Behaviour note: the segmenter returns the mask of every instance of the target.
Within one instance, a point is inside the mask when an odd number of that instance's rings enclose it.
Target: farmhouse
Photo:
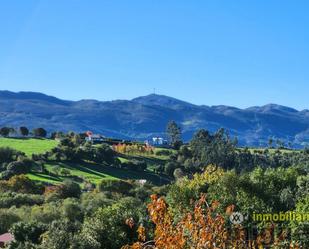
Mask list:
[[[163,147],[168,146],[168,144],[167,140],[161,137],[154,137],[150,140],[144,142],[148,145],[149,145],[157,147]]]
[[[86,136],[85,140],[91,142],[103,142],[105,138],[103,135],[98,134],[94,134],[90,131],[88,131],[86,132]]]

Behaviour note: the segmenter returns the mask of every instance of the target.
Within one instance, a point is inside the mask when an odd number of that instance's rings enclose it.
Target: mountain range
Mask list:
[[[101,101],[95,100],[87,100],[73,101],[65,100],[35,92],[20,92],[0,91],[0,127],[6,126],[13,127],[26,126],[30,128],[41,127],[45,128],[49,131],[72,131],[81,132],[89,130],[106,136],[126,139],[143,140],[156,136],[165,136],[166,125],[170,120],[174,120],[181,126],[184,140],[188,141],[198,129],[205,128],[212,132],[224,127],[233,136],[237,137],[240,144],[248,146],[265,146],[270,138],[279,139],[296,147],[303,147],[309,145],[309,110],[298,111],[292,108],[274,104],[270,104],[263,106],[256,106],[244,109],[221,105],[217,106],[196,105],[170,97],[162,95],[153,94],[128,100]]]

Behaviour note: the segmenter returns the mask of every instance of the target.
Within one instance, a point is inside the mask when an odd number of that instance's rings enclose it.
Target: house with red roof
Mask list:
[[[0,236],[0,248],[4,248],[5,246],[6,245],[12,241],[14,240],[14,238],[12,234],[10,233],[6,233],[1,235]]]

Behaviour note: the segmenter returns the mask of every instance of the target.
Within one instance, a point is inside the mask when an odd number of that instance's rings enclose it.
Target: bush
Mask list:
[[[105,144],[101,144],[100,146],[94,148],[93,155],[93,161],[97,163],[100,163],[105,162],[109,164],[112,164],[114,161],[115,153],[109,146]]]
[[[5,137],[8,136],[11,130],[11,128],[7,127],[2,127],[0,130],[0,135]]]
[[[39,194],[43,193],[43,189],[42,185],[38,184],[37,184],[24,175],[17,175],[12,177],[8,180],[4,180],[0,181],[0,191],[3,192],[9,191],[12,192],[24,193]]]
[[[170,162],[166,163],[166,164],[164,168],[165,173],[170,176],[173,176],[174,170],[179,167],[177,163],[173,162]]]
[[[39,137],[46,137],[47,133],[47,131],[43,128],[37,128],[33,130],[33,132],[34,136]]]
[[[84,160],[93,162],[101,164],[104,163],[110,165],[115,164],[115,152],[106,144],[102,144],[97,146],[93,146],[89,144],[85,144],[83,147],[77,144],[70,139],[66,138],[61,141],[59,146],[52,149],[50,155],[49,153],[49,157],[53,160],[59,161],[63,161],[80,162]]]
[[[0,210],[0,233],[2,234],[8,232],[8,231],[14,223],[16,223],[21,220],[20,219],[17,215],[12,212],[5,210]]]
[[[48,231],[45,235],[47,236],[45,236],[40,248],[66,249],[70,248],[71,249],[76,248],[74,249],[94,248],[92,247],[83,247],[79,245],[86,239],[83,237],[78,237],[77,239],[76,235],[80,229],[80,223],[76,222],[72,222],[65,220],[58,220],[52,222]]]
[[[7,165],[7,171],[11,172],[11,174],[24,174],[29,173],[34,163],[34,161],[30,159],[26,158],[23,158],[17,161],[12,162]]]
[[[84,193],[83,193],[81,197],[81,205],[83,210],[85,214],[85,216],[91,216],[94,212],[100,208],[109,206],[116,202],[117,201],[108,198],[104,193],[95,191],[90,192]]]
[[[0,164],[5,163],[9,163],[17,160],[18,156],[25,154],[21,152],[20,152],[8,147],[0,147]]]
[[[71,171],[65,168],[63,168],[60,170],[60,174],[64,176],[69,176],[71,173]]]
[[[175,168],[173,175],[175,179],[180,179],[184,177],[185,175],[181,168],[177,168],[176,170]]]
[[[145,216],[142,210],[144,210],[142,203],[133,198],[127,197],[122,199],[121,199],[116,203],[111,206],[97,210],[91,217],[86,218],[80,235],[84,243],[82,248],[87,248],[98,249],[103,248],[116,249],[120,248],[124,244],[136,240],[137,234],[136,230],[138,227],[138,222],[141,218]],[[125,224],[130,224],[131,226],[127,225]]]
[[[82,221],[83,217],[83,214],[78,200],[74,198],[68,198],[63,201],[61,209],[62,211],[63,217],[71,221]]]
[[[161,149],[163,150],[158,150],[154,153],[158,156],[169,156],[173,154],[173,152],[169,150],[165,150]]]
[[[45,195],[47,196],[47,200],[50,201],[61,199],[70,198],[70,197],[75,198],[79,198],[81,194],[81,190],[80,185],[70,180],[65,180],[63,184],[61,185],[49,187],[47,187],[45,191]]]
[[[10,193],[4,193],[0,195],[0,208],[9,208],[13,206],[16,206],[18,209],[18,207],[27,205],[28,206],[39,205],[43,204],[44,200],[44,197],[40,195],[28,194],[12,193],[8,192]]]
[[[137,160],[134,160],[130,161],[122,163],[122,168],[128,169],[131,170],[139,171],[143,171],[147,169],[147,163],[144,161]]]
[[[132,184],[131,184],[128,182],[120,180],[115,180],[109,179],[107,180],[103,180],[99,183],[98,187],[99,191],[104,192],[106,191],[111,192],[115,192],[125,194],[129,193],[130,189],[134,188],[133,187]]]
[[[35,244],[39,243],[40,239],[40,236],[47,230],[47,226],[43,224],[35,222],[27,223],[23,222],[19,222],[15,224],[14,224],[10,230],[10,231],[13,235],[16,242],[23,242],[21,243],[27,242],[31,242]]]

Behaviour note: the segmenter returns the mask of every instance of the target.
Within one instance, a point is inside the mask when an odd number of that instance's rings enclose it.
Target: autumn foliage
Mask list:
[[[120,143],[116,145],[113,145],[113,150],[119,153],[126,154],[141,154],[139,155],[146,154],[153,154],[154,152],[154,148],[151,146],[144,144],[130,144]]]
[[[226,219],[234,210],[233,204],[227,208],[225,216],[216,212],[219,202],[214,202],[209,205],[206,200],[205,194],[195,203],[193,211],[188,213],[178,222],[174,221],[168,209],[168,206],[164,198],[156,195],[151,195],[151,202],[148,206],[150,217],[155,226],[154,231],[154,236],[153,240],[146,241],[146,231],[142,225],[137,229],[139,241],[131,245],[122,246],[122,249],[182,249],[186,248],[203,249],[224,249],[233,248],[238,249],[257,248],[300,248],[296,245],[289,245],[281,247],[281,243],[285,238],[284,232],[274,241],[271,240],[274,227],[271,226],[253,240],[246,240],[246,232],[244,228],[239,225],[234,225],[228,228]]]

